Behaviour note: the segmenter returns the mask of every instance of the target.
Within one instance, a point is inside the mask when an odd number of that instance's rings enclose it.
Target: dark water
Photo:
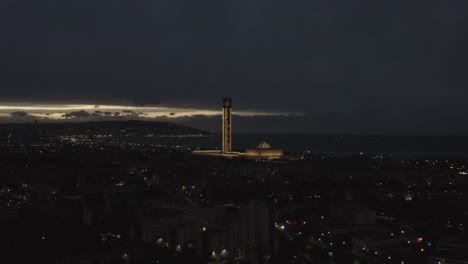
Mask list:
[[[287,152],[292,152],[301,153],[308,150],[312,153],[337,154],[355,154],[359,153],[392,155],[411,158],[430,157],[455,157],[468,158],[468,136],[370,136],[346,135],[342,136],[336,135],[290,135],[284,134],[280,135],[256,134],[237,134],[233,136],[233,145],[235,150],[243,150],[249,148],[255,148],[260,142],[265,141],[269,143],[272,148],[282,149]],[[155,144],[176,145],[184,145],[206,149],[219,149],[221,146],[221,137],[218,135],[210,137],[192,138],[159,138],[145,139],[146,142],[150,141]]]

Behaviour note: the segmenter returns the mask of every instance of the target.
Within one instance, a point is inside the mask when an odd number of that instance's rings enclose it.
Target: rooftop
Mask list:
[[[259,144],[257,148],[260,149],[270,149],[271,147],[267,142],[263,141],[263,142]]]

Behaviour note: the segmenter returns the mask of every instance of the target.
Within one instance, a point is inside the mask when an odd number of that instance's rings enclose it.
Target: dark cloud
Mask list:
[[[220,97],[233,96],[235,109],[304,112],[330,125],[358,132],[372,125],[374,130],[391,127],[388,132],[407,130],[400,124],[432,124],[433,128],[424,125],[420,131],[436,131],[449,121],[456,125],[460,111],[466,111],[468,76],[468,33],[468,1],[418,0],[414,1],[336,0],[295,1],[281,0],[210,0],[199,2],[188,0],[156,1],[110,1],[9,0],[0,2],[0,58],[0,87],[6,87],[2,92],[2,101],[53,102],[104,104],[155,105],[159,104],[219,109]],[[293,123],[290,127],[312,132],[308,123]],[[429,105],[437,105],[442,111],[419,110]],[[348,125],[348,119],[356,121]]]
[[[17,111],[10,113],[10,116],[6,118],[0,118],[0,122],[3,123],[17,123],[32,122],[37,119],[36,118],[28,113],[29,112],[21,111]]]
[[[28,113],[23,111],[16,111],[18,112],[14,112],[10,113],[11,117],[15,118],[20,117],[24,117],[28,116]]]
[[[84,118],[89,117],[92,115],[86,111],[82,110],[78,111],[76,111],[67,113],[63,115],[63,117],[68,118]]]
[[[165,100],[163,100],[157,96],[154,96],[147,92],[138,95],[137,98],[130,101],[131,104],[134,105],[142,107],[147,106],[151,106],[158,105],[164,101]],[[138,97],[142,96],[141,97],[141,98]],[[170,96],[166,97],[167,98]]]
[[[139,119],[140,117],[146,115],[142,112],[134,112],[136,111],[125,109],[127,110],[122,110],[122,114],[123,113],[121,116],[126,118],[127,119]]]

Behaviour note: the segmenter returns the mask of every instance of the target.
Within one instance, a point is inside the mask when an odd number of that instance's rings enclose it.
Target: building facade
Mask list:
[[[261,200],[252,200],[248,202],[241,204],[239,210],[239,244],[239,256],[240,260],[253,264],[265,264],[272,263],[272,256],[274,252],[274,209],[268,202]]]

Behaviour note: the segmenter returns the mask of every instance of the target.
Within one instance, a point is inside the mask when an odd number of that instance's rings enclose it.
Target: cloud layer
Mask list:
[[[416,0],[377,1],[373,0],[297,0],[214,0],[198,1],[188,0],[132,1],[128,0],[74,1],[52,0],[5,0],[0,2],[0,73],[1,104],[10,102],[66,104],[153,106],[218,110],[221,97],[232,96],[236,108],[256,112],[305,113],[313,118],[303,122],[295,122],[292,130],[315,132],[316,119],[324,126],[317,131],[327,131],[333,127],[354,132],[379,130],[389,133],[419,130],[431,134],[451,127],[453,133],[465,133],[466,129],[459,122],[468,110],[468,74],[468,33],[468,1]],[[99,114],[90,109],[77,108],[58,114],[76,117],[85,113],[70,113],[85,110],[95,119]],[[264,125],[273,126],[284,121],[280,118]],[[122,110],[113,109],[106,112],[125,114]],[[175,111],[174,117],[188,115]]]

